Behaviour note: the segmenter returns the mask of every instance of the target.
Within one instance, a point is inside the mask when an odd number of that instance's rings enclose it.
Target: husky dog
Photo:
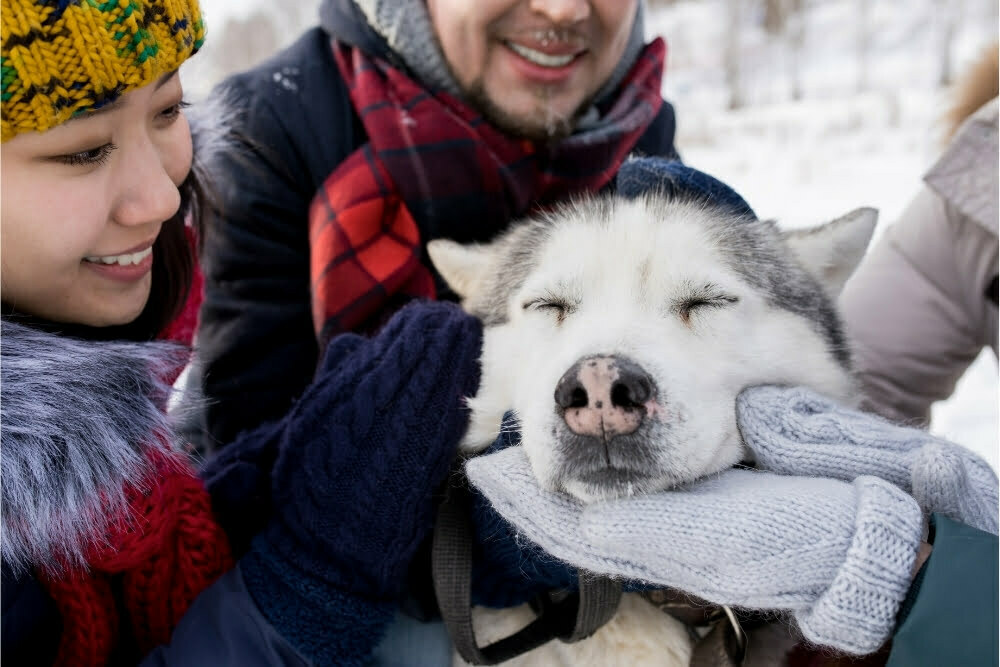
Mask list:
[[[741,215],[699,199],[680,200],[650,193],[633,199],[610,196],[581,199],[517,225],[489,245],[464,246],[443,239],[428,243],[428,252],[439,273],[462,299],[464,307],[485,323],[481,390],[469,401],[473,419],[462,447],[471,454],[495,441],[503,414],[513,408],[520,422],[523,446],[539,483],[587,502],[664,490],[731,467],[748,456],[735,421],[735,400],[742,388],[757,384],[804,385],[850,406],[858,399],[847,344],[833,299],[863,255],[875,227],[876,211],[862,208],[809,231],[781,232],[772,222]],[[592,637],[576,644],[550,643],[522,657],[523,664],[687,664],[691,646],[683,626],[639,597],[626,595],[616,617]],[[474,617],[482,644],[489,633],[508,634],[530,620],[530,611],[523,610],[477,611]]]

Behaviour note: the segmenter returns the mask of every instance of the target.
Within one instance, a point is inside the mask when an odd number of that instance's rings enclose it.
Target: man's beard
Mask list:
[[[530,118],[516,117],[503,109],[490,98],[481,79],[477,79],[462,92],[471,105],[480,112],[489,123],[508,135],[541,143],[549,143],[556,142],[571,135],[581,117],[591,105],[591,99],[587,99],[569,115],[546,114],[543,110]],[[540,98],[542,102],[541,109],[545,107],[545,91]]]

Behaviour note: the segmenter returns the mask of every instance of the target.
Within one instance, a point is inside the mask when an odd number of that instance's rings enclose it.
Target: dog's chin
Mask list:
[[[695,463],[675,450],[669,461],[661,459],[658,466],[650,461],[659,457],[647,452],[645,465],[617,465],[613,462],[577,461],[572,465],[566,460],[555,480],[550,480],[549,486],[565,492],[585,503],[606,501],[667,491],[693,483],[739,464],[744,458],[744,448],[741,443],[724,447],[712,458]],[[687,460],[687,465],[676,465],[681,461]]]
[[[672,474],[670,440],[662,425],[647,422],[631,433],[612,437],[607,440],[573,433],[561,420],[550,427],[552,436],[546,449],[528,449],[530,459],[534,453],[539,460],[535,467],[540,481],[550,488],[561,490],[583,501],[588,502],[656,492],[670,487],[675,481]]]
[[[524,447],[539,483],[546,489],[564,492],[586,503],[657,493],[683,486],[733,466],[743,460],[745,448],[733,423],[731,428],[721,428],[718,419],[700,429],[704,437],[692,437],[689,428],[679,432],[675,424],[646,419],[633,433],[615,436],[607,440],[584,436],[572,432],[561,418],[544,424],[544,428],[532,429],[525,420],[526,427],[522,431]]]
[[[635,472],[608,467],[600,470],[595,470],[565,478],[560,481],[560,487],[567,493],[585,503],[614,500],[620,498],[649,494],[670,489],[678,485],[672,475],[654,476],[636,474]]]

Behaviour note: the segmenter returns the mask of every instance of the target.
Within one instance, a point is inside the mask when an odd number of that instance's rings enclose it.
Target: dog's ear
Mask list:
[[[427,251],[434,266],[445,281],[460,298],[465,299],[472,295],[486,273],[491,255],[486,246],[474,244],[465,245],[446,239],[436,239],[428,242]]]
[[[785,232],[783,236],[801,265],[824,285],[832,297],[836,297],[863,257],[874,232],[878,214],[875,208],[859,208],[839,218],[815,228]]]

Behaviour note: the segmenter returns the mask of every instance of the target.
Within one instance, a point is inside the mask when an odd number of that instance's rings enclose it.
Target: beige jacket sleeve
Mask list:
[[[848,336],[852,341],[855,365],[865,394],[861,407],[897,421],[926,424],[932,402],[949,397],[956,382],[985,345],[997,350],[997,306],[986,292],[998,273],[997,207],[998,183],[997,105],[995,100],[970,119],[926,178],[926,186],[920,190],[902,215],[875,244],[845,287],[840,300]]]

